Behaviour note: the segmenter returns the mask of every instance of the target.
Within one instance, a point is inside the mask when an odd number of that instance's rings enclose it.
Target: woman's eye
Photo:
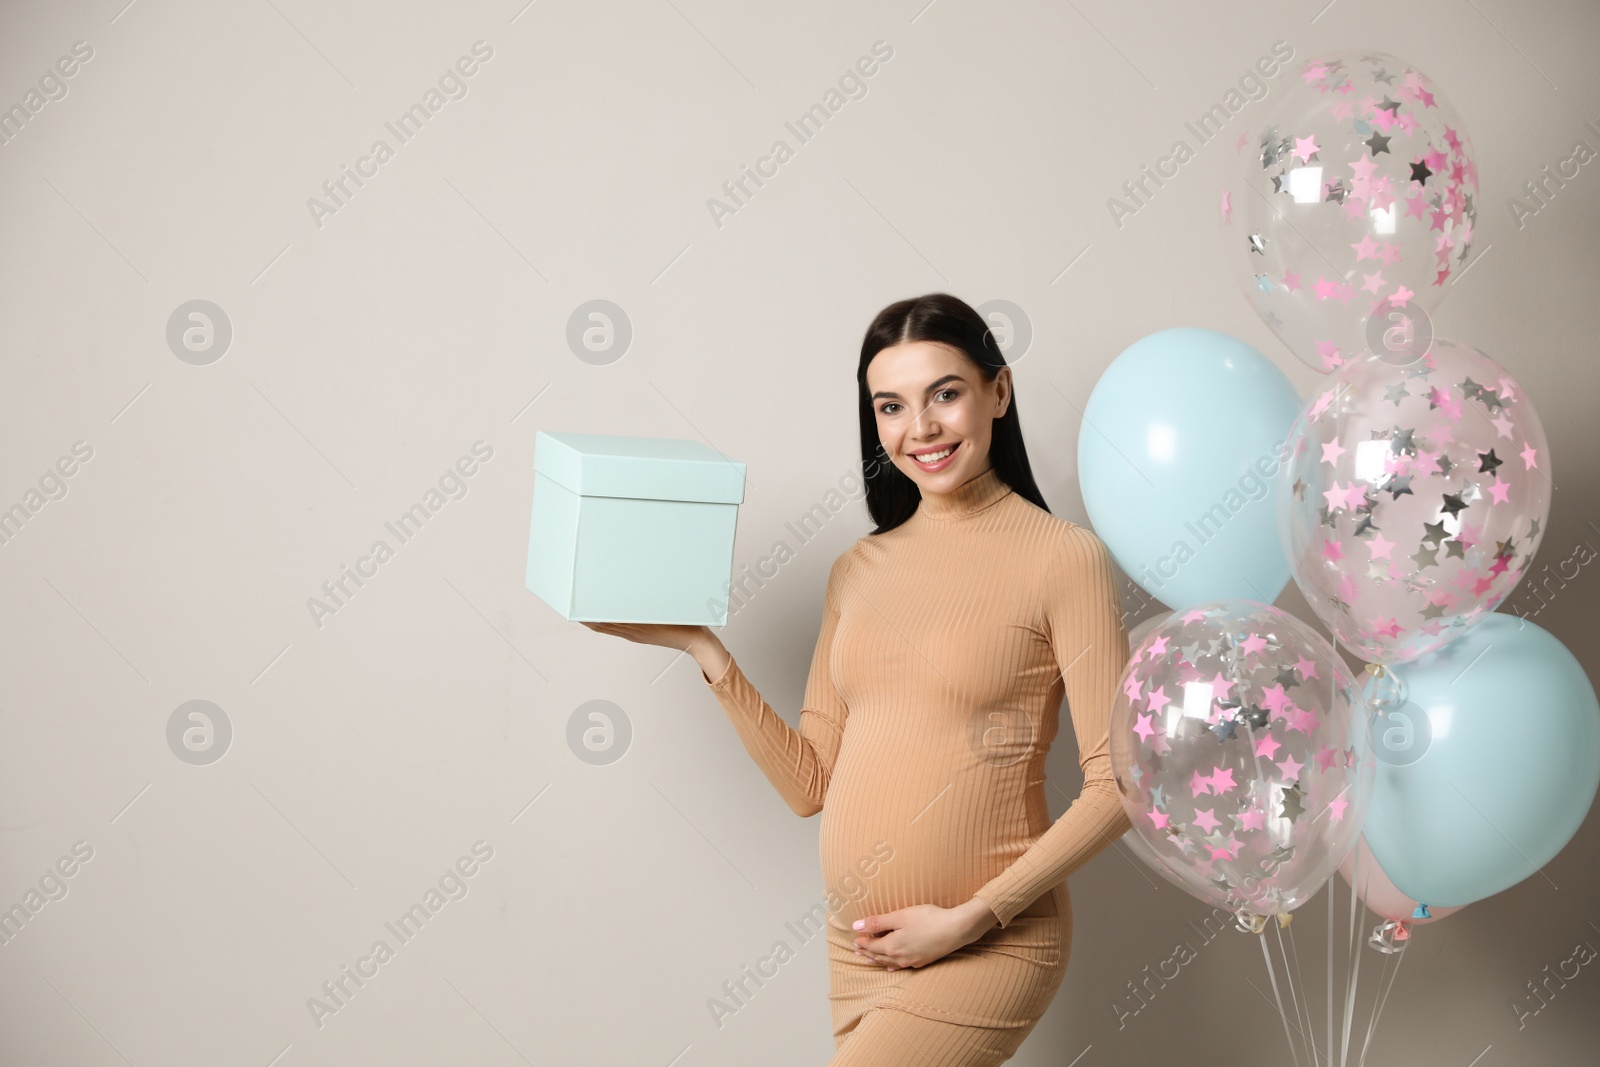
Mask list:
[[[880,409],[880,413],[886,415],[892,414],[890,409],[899,406],[893,402],[889,402]]]
[[[953,388],[943,390],[942,389],[938,395],[950,394],[953,398],[959,395],[959,391]]]

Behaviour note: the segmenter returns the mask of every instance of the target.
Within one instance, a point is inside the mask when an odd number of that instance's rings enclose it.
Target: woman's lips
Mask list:
[[[933,464],[926,464],[919,458],[915,456],[911,457],[920,469],[931,472],[941,470],[948,466],[956,457],[961,442],[957,442],[952,447],[948,455],[938,462]]]

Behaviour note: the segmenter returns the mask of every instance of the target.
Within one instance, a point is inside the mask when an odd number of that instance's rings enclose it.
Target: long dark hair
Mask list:
[[[868,328],[862,344],[857,376],[862,460],[868,510],[877,527],[872,533],[883,533],[902,524],[914,514],[922,498],[918,486],[887,457],[877,430],[874,407],[867,385],[867,366],[882,349],[901,343],[919,341],[945,344],[965,356],[989,383],[1007,363],[985,320],[967,302],[946,293],[933,293],[896,302],[881,310]],[[1005,414],[994,420],[989,460],[1001,481],[1045,511],[1050,511],[1034,480],[1021,431],[1014,386]]]

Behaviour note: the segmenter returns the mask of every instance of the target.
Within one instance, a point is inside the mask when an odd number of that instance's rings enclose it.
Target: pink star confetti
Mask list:
[[[1227,844],[1222,846],[1208,845],[1212,860],[1223,858],[1234,859],[1238,850],[1243,844],[1230,836]]]
[[[1166,812],[1152,811],[1146,813],[1153,823],[1155,828],[1161,829],[1169,827],[1169,816]]]
[[[1221,196],[1221,213],[1223,221],[1229,221],[1231,217],[1231,192],[1224,190]]]
[[[1165,693],[1165,686],[1154,689],[1149,695],[1147,702],[1147,711],[1154,712],[1162,710],[1166,704],[1170,703],[1170,699]]]
[[[1310,162],[1310,156],[1314,154],[1319,150],[1313,135],[1303,138],[1296,137],[1294,149],[1292,155],[1300,158],[1306,162]]]
[[[1247,655],[1254,653],[1258,653],[1264,650],[1266,646],[1266,640],[1256,633],[1250,633],[1242,644],[1243,653]]]
[[[1219,820],[1215,817],[1214,809],[1197,809],[1193,823],[1209,833],[1213,832],[1220,824]]]
[[[1537,450],[1529,443],[1525,441],[1524,446],[1519,456],[1525,461],[1525,470],[1537,468]]]
[[[1270,760],[1281,745],[1268,734],[1257,741],[1254,755],[1264,756]]]
[[[1294,760],[1292,756],[1275,764],[1283,774],[1285,781],[1291,781],[1299,777],[1303,764]]]
[[[1141,713],[1137,717],[1137,723],[1133,731],[1139,735],[1142,740],[1147,742],[1151,736],[1155,733],[1155,729],[1152,724],[1152,715]]]

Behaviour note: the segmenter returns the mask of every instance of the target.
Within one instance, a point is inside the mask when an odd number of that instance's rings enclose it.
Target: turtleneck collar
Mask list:
[[[990,467],[983,473],[970,479],[950,492],[942,494],[924,494],[915,514],[936,521],[954,520],[976,513],[994,504],[1013,490],[1002,480],[994,468]]]

